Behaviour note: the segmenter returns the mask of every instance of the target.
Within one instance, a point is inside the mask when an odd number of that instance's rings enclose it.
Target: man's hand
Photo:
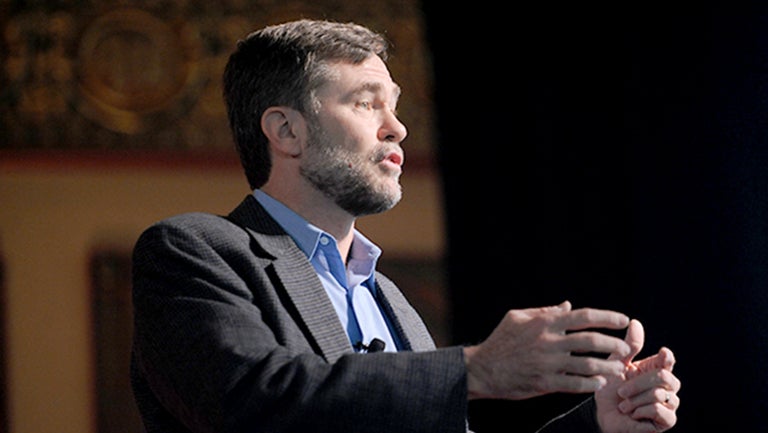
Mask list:
[[[629,345],[621,339],[592,330],[593,328],[622,329],[628,326],[629,317],[617,312],[588,308],[573,310],[567,301],[557,306],[519,310],[510,310],[489,337],[479,345],[465,348],[465,361],[467,365],[469,399],[485,398],[523,399],[556,392],[580,393],[596,391],[606,384],[608,376],[618,377],[624,373],[626,366],[620,359],[630,354]],[[591,356],[574,356],[573,354],[616,354],[616,358],[608,359]]]
[[[628,328],[625,341],[632,350],[627,356],[611,355],[609,359],[620,359],[627,367],[626,373],[619,376],[609,377],[608,384],[595,393],[598,421],[603,433],[646,433],[667,431],[677,423],[676,411],[680,403],[677,393],[681,386],[680,380],[671,373],[675,362],[673,353],[668,348],[662,348],[657,354],[638,361],[633,361],[634,357],[640,352],[644,344],[644,331],[640,321],[632,320]]]

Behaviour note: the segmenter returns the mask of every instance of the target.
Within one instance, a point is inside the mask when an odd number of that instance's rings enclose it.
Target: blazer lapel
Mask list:
[[[330,363],[337,361],[341,356],[352,351],[348,336],[340,322],[332,304],[314,269],[306,256],[295,243],[258,203],[254,197],[249,195],[230,215],[231,220],[244,227],[263,249],[274,258],[273,263],[275,273],[277,277],[277,283],[286,293],[298,312],[303,324],[309,332],[320,354]]]
[[[398,333],[405,350],[422,351],[434,349],[435,345],[434,341],[420,316],[411,305],[392,281],[381,274],[377,272],[376,276],[377,296],[380,303],[388,315],[395,329]]]
[[[274,261],[274,269],[286,292],[296,308],[306,327],[314,338],[321,353],[327,361],[333,363],[344,354],[352,351],[349,339],[320,280],[304,254],[299,248],[294,246],[284,251],[282,256]]]

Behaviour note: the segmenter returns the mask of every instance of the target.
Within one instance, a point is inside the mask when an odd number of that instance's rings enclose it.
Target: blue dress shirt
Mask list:
[[[294,240],[300,249],[306,254],[317,273],[350,339],[351,343],[358,351],[360,342],[367,346],[375,337],[385,343],[384,351],[398,351],[391,325],[380,309],[375,297],[374,273],[377,260],[381,254],[381,249],[355,230],[352,244],[346,266],[342,261],[335,238],[326,232],[313,225],[281,203],[257,188],[254,192],[255,198]]]

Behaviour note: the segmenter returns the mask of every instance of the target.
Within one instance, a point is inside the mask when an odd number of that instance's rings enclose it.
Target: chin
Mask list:
[[[364,202],[357,201],[354,203],[348,203],[342,207],[355,217],[359,217],[383,213],[393,208],[400,200],[402,195],[398,189],[397,194],[380,194],[376,200],[368,200]]]

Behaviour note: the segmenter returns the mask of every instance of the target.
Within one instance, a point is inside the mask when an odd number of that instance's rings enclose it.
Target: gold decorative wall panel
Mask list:
[[[244,0],[203,1],[199,0],[132,0],[91,1],[40,0],[0,2],[0,151],[4,154],[29,150],[126,150],[130,151],[157,150],[234,154],[221,93],[221,76],[227,59],[237,40],[256,28],[294,18],[307,17],[359,22],[387,35],[394,45],[390,68],[405,91],[399,110],[411,133],[406,147],[410,155],[422,160],[431,158],[432,136],[431,73],[418,1],[404,0],[353,1],[337,0],[298,1]]]

